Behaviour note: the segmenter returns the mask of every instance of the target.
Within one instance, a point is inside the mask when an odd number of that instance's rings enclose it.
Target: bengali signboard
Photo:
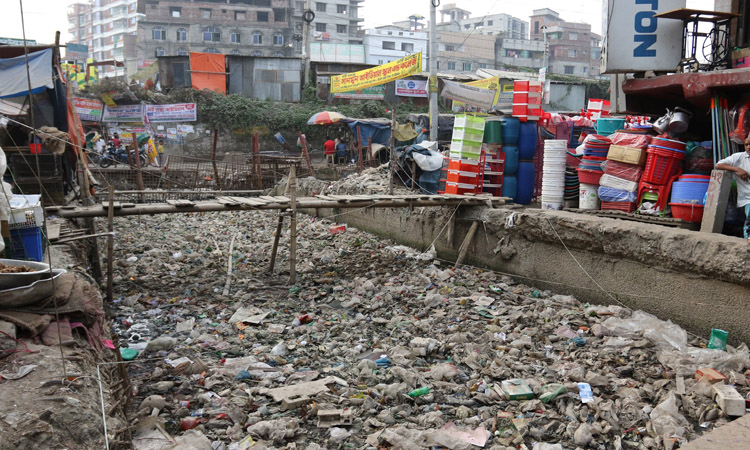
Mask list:
[[[80,98],[74,97],[73,100],[74,107],[79,116],[82,121],[97,122],[102,119],[103,107],[103,103],[97,100]]]
[[[146,116],[150,122],[182,122],[197,121],[197,109],[195,103],[182,103],[180,104],[152,105],[146,105]]]
[[[361,71],[331,77],[331,92],[334,93],[361,90],[369,87],[381,85],[422,71],[422,53],[420,52],[383,65]]]
[[[339,93],[334,93],[332,98],[341,99],[354,99],[377,100],[385,100],[385,85],[371,87],[356,91]]]
[[[395,89],[395,93],[397,96],[410,97],[420,97],[425,98],[428,96],[427,87],[427,80],[396,80]]]
[[[105,122],[142,122],[143,118],[143,105],[139,104],[135,105],[124,105],[112,107],[108,105],[105,107],[102,120]]]
[[[79,61],[84,62],[88,59],[89,49],[87,45],[78,44],[74,43],[66,43],[66,54],[65,59]]]
[[[465,83],[465,85],[495,91],[495,95],[492,104],[498,109],[503,109],[499,107],[500,93],[500,77],[497,76]],[[464,112],[468,110],[476,111],[478,108],[466,108],[466,103],[459,101],[454,101],[453,106],[453,110],[457,112],[459,111]],[[479,107],[479,110],[485,112],[489,112],[491,108],[487,108]],[[512,91],[512,83],[511,85],[511,93]]]

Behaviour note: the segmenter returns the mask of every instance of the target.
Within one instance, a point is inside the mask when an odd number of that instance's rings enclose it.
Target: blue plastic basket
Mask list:
[[[597,134],[601,135],[606,136],[615,132],[619,129],[623,128],[625,124],[625,119],[615,118],[601,118],[596,120],[596,126]]]
[[[10,248],[8,249],[12,259],[26,260],[30,260],[39,262],[43,262],[43,252],[41,231],[41,227],[29,227],[31,228],[10,229]]]

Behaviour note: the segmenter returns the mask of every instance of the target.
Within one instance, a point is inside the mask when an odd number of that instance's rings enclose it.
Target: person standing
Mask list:
[[[164,140],[160,138],[157,149],[158,153],[158,163],[159,167],[163,167],[164,165]]]
[[[330,166],[334,165],[334,160],[336,143],[328,137],[324,144],[326,160],[328,165]]]
[[[744,142],[744,152],[735,153],[717,162],[715,168],[719,170],[725,170],[733,172],[737,187],[737,207],[744,209],[746,218],[743,229],[744,238],[750,243],[750,133]]]

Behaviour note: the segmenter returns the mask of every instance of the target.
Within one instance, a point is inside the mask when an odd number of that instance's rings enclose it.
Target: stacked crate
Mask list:
[[[512,115],[519,118],[522,122],[539,120],[543,113],[541,104],[542,102],[542,83],[537,81],[515,81],[514,86],[512,108]]]
[[[485,158],[482,149],[485,122],[484,118],[462,114],[455,117],[450,153],[450,159],[445,186],[445,194],[458,194],[481,193],[483,183]]]

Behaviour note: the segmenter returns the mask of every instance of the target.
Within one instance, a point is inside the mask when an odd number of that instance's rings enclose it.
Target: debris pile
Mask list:
[[[117,219],[121,233],[116,250],[116,329],[124,357],[135,359],[128,367],[136,395],[137,424],[134,433],[135,449],[160,448],[172,438],[194,449],[329,448],[468,448],[557,450],[578,448],[671,449],[744,413],[750,353],[746,345],[719,350],[703,348],[704,340],[690,338],[680,326],[625,307],[581,304],[574,298],[520,284],[500,274],[468,267],[458,269],[428,253],[383,241],[351,227],[333,234],[330,222],[299,215],[298,278],[294,287],[287,284],[289,230],[283,231],[275,275],[267,273],[276,218],[267,212],[245,212]]]

